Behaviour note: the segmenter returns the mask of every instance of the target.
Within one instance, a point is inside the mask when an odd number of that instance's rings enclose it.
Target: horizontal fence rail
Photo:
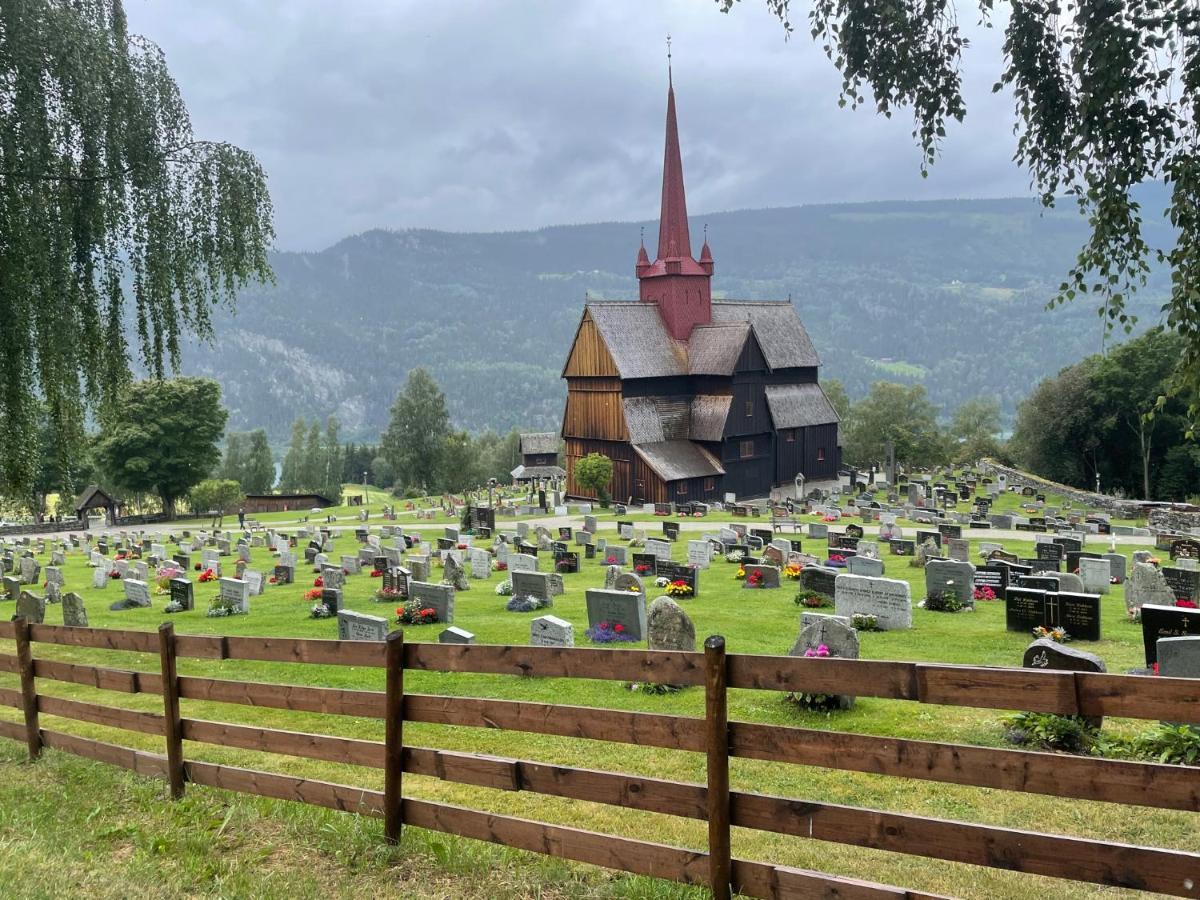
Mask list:
[[[723,639],[710,637],[703,653],[405,643],[399,631],[381,643],[174,634],[168,623],[158,633],[26,624],[20,619],[0,624],[0,637],[14,641],[14,654],[0,654],[0,671],[18,676],[21,688],[0,688],[0,706],[22,711],[23,721],[0,720],[0,737],[26,742],[32,759],[46,747],[164,779],[179,798],[190,783],[382,818],[387,839],[397,841],[404,824],[707,888],[723,899],[735,890],[753,897],[917,898],[930,895],[834,875],[731,858],[730,829],[735,827],[935,859],[1186,897],[1200,896],[1200,854],[745,792],[729,787],[728,758],[733,757],[1133,806],[1200,812],[1200,769],[725,720],[728,689],[844,694],[943,705],[1200,722],[1200,695],[1195,680],[928,664],[726,654]],[[490,729],[645,746],[705,754],[706,783],[699,784],[404,744],[403,722]],[[576,800],[708,822],[706,853],[403,796],[404,774],[478,787]],[[405,692],[404,671],[658,682],[699,687],[705,692],[705,718],[522,701]],[[360,666],[386,669],[385,692],[177,675],[178,658]],[[384,742],[193,718],[180,713],[180,701],[207,701],[248,707],[383,719],[387,730]],[[384,791],[185,759],[183,741],[384,770]],[[37,693],[37,679],[162,698],[162,712],[139,711]],[[158,673],[36,657],[37,643],[158,656]],[[42,727],[40,715],[163,737],[166,753],[150,753]]]

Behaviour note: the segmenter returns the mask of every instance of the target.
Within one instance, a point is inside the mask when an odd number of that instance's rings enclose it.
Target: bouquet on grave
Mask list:
[[[784,577],[794,580],[798,580],[800,576],[803,567],[798,564],[791,563],[785,566],[783,570]]]
[[[199,575],[198,580],[201,583],[208,583],[217,579],[217,576],[212,568],[207,568]]]
[[[438,622],[438,618],[436,609],[424,606],[420,600],[411,600],[396,609],[397,623],[402,624],[421,625],[432,624]]]
[[[694,590],[691,585],[682,579],[673,581],[666,585],[666,594],[671,597],[676,598],[685,598],[693,596]]]
[[[624,625],[620,623],[611,623],[603,621],[598,624],[587,629],[584,635],[594,643],[602,643],[632,642],[636,640],[627,633]]]

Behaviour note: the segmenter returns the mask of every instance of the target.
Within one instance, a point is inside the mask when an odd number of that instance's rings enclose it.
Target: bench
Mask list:
[[[779,531],[781,528],[790,526],[794,533],[799,532],[802,523],[792,514],[785,508],[772,509],[771,522],[773,531]]]

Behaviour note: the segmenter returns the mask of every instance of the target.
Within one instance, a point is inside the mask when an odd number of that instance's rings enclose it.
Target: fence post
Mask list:
[[[730,897],[731,865],[729,772],[728,768],[729,742],[727,715],[727,680],[725,638],[715,634],[704,641],[705,673],[707,773],[707,804],[709,859],[709,886],[715,900],[726,900]]]
[[[404,653],[403,629],[389,633],[386,642],[385,761],[384,815],[385,839],[390,844],[399,844],[403,820],[402,802],[404,689],[403,685]]]
[[[36,685],[30,638],[30,624],[25,617],[16,617],[13,621],[22,697],[28,750],[30,761],[36,760],[40,755],[42,747],[40,732]]]
[[[183,759],[182,730],[176,664],[175,637],[173,623],[165,622],[159,626],[160,663],[164,709],[164,730],[167,758],[167,772],[171,797],[176,800],[183,797],[185,789],[185,776]]]

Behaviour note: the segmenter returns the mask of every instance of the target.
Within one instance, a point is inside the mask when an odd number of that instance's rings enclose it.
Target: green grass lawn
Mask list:
[[[383,848],[378,821],[195,787],[181,804],[161,803],[162,785],[49,751],[45,762],[27,766],[20,744],[0,741],[0,876],[12,896],[133,895],[303,896],[400,893],[406,896],[672,897],[690,894],[681,887],[552,861],[438,835],[410,833],[399,851]],[[1197,816],[748,760],[734,759],[730,778],[737,789],[1026,829],[1186,849],[1195,849]],[[1122,896],[1121,891],[828,843],[734,829],[734,855],[950,894],[982,898]],[[269,586],[245,617],[206,618],[204,612],[216,586],[196,584],[197,611],[166,616],[159,596],[151,609],[110,612],[107,605],[122,596],[119,582],[93,590],[85,555],[72,553],[65,568],[68,588],[85,596],[92,626],[150,630],[169,618],[179,632],[335,638],[336,621],[308,619],[311,572],[301,567],[295,586]],[[1003,745],[1002,712],[866,698],[847,713],[801,713],[778,693],[738,690],[730,692],[730,719],[993,746]],[[702,754],[503,731],[408,724],[406,743],[698,782],[705,778]],[[695,848],[705,847],[704,823],[556,798],[489,790],[408,775],[406,793],[487,810]],[[863,658],[1017,666],[1030,636],[1005,632],[1002,603],[990,603],[971,613],[945,614],[915,610],[912,630],[862,635]],[[701,596],[684,602],[699,636],[725,634],[730,653],[785,654],[796,640],[800,609],[793,603],[794,583],[776,591],[742,591],[733,566],[717,560],[701,577]],[[407,690],[703,716],[701,687],[662,697],[636,693],[616,682],[411,672],[405,676]],[[180,674],[383,690],[383,670],[233,661],[180,660]],[[381,721],[184,701],[184,716],[383,740]],[[528,643],[531,614],[508,613],[494,587],[505,576],[495,573],[457,596],[455,624],[474,632],[480,644]],[[275,756],[188,742],[186,757],[381,789],[381,772],[345,765]],[[1076,645],[1100,655],[1113,673],[1142,664],[1140,627],[1125,622],[1123,587],[1117,586],[1102,600],[1103,641]],[[603,565],[584,561],[582,572],[564,576],[566,591],[549,611],[575,624],[577,644],[586,645],[584,591],[603,582]],[[36,655],[157,672],[157,656],[37,644]],[[159,712],[159,697],[110,693],[42,680],[40,692]],[[43,716],[43,726],[161,752],[161,739]],[[392,616],[395,607],[372,599],[379,582],[365,574],[347,579],[346,606],[363,612]],[[884,551],[885,575],[911,582],[914,602],[923,597],[923,573]],[[406,641],[434,641],[443,624],[406,628]],[[252,566],[268,573],[274,564],[267,549],[254,548]],[[354,529],[347,527],[334,552],[355,553]],[[1031,540],[1003,542],[1020,556],[1033,556]],[[444,523],[402,523],[437,538]],[[1109,719],[1105,727],[1128,732],[1150,725]],[[611,513],[604,515],[601,536],[616,539]],[[987,533],[971,537],[973,559]],[[673,548],[677,561],[687,557],[683,540]],[[50,607],[47,622],[61,622],[59,608]],[[0,685],[17,686],[14,677],[0,674]]]

